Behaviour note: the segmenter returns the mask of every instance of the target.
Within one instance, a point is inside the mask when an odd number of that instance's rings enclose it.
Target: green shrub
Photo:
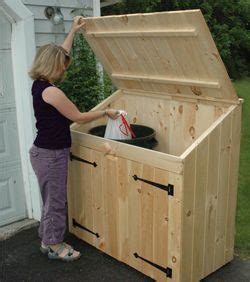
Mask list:
[[[68,69],[66,73],[65,78],[62,82],[58,83],[58,85],[64,92],[71,101],[76,104],[80,111],[88,111],[101,101],[103,99],[102,86],[100,82],[100,74],[97,67],[97,62],[93,53],[88,44],[82,35],[83,34],[76,34],[73,45],[71,54],[72,58],[72,62]]]

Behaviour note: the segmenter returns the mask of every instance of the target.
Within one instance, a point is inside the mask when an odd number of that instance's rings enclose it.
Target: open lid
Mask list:
[[[229,77],[208,28],[200,10],[191,10],[187,11],[183,11],[125,15],[90,18],[86,19],[86,29],[85,36],[91,47],[117,87],[121,89],[132,90],[139,90],[163,93],[167,95],[176,95],[192,97],[197,97],[208,100],[215,99],[232,101],[238,99]]]

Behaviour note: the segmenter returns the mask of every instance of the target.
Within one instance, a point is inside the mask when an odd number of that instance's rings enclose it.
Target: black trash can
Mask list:
[[[131,128],[135,134],[136,138],[119,140],[115,139],[111,139],[113,140],[137,146],[142,147],[149,149],[152,149],[156,147],[158,143],[156,139],[155,138],[156,133],[155,130],[149,127],[142,125],[134,124],[130,124]],[[88,131],[89,134],[101,137],[104,137],[106,128],[106,125],[101,125],[93,128]]]

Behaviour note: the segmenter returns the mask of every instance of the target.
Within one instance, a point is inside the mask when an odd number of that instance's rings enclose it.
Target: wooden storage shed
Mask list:
[[[87,18],[85,37],[111,77],[118,90],[94,109],[104,109],[108,107],[127,110],[132,123],[149,126],[155,129],[158,146],[153,150],[137,147],[88,134],[89,129],[107,122],[106,117],[88,124],[73,124],[71,128],[73,143],[71,151],[70,171],[68,197],[70,231],[80,238],[106,253],[142,272],[158,281],[198,281],[233,259],[239,154],[242,102],[237,96],[201,12],[197,10]]]

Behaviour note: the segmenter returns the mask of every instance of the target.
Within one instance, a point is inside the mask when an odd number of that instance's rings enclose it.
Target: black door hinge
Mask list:
[[[91,162],[83,159],[74,155],[70,152],[70,159],[71,161],[75,160],[89,164],[94,166],[95,167],[98,165],[94,162]]]
[[[98,238],[100,237],[99,234],[92,231],[85,227],[80,224],[73,218],[72,221],[73,227],[78,227],[94,235]]]
[[[173,196],[174,194],[174,185],[170,184],[165,185],[158,183],[154,182],[144,179],[140,178],[136,175],[131,176],[133,177],[135,181],[139,180],[146,183],[154,186],[163,190],[167,191],[169,196],[170,195]]]
[[[166,273],[166,277],[171,278],[172,278],[172,269],[168,267],[166,268],[163,267],[159,265],[144,258],[140,256],[136,253],[134,253],[135,258],[139,258],[144,261],[156,268],[165,273]]]

